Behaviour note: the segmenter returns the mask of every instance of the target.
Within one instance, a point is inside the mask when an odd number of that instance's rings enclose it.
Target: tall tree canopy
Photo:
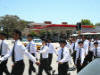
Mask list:
[[[82,25],[93,25],[93,24],[90,20],[86,19],[82,19],[81,21]]]
[[[0,27],[3,27],[5,31],[7,29],[10,34],[13,30],[14,29],[18,29],[22,31],[26,26],[27,26],[28,22],[19,18],[18,16],[14,15],[4,15],[6,16],[1,16],[0,19]]]
[[[97,23],[94,25],[99,26],[100,26],[100,23]]]

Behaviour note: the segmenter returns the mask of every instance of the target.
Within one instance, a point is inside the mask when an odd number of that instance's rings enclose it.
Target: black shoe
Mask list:
[[[67,73],[67,75],[70,75],[70,73]]]
[[[76,69],[76,67],[71,67],[73,68],[69,68],[68,71],[75,71]]]
[[[36,70],[34,69],[31,71],[36,72]]]
[[[53,70],[52,71],[52,75],[55,75],[55,72],[57,71]]]

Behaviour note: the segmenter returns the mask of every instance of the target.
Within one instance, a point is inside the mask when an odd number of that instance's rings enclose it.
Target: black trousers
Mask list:
[[[94,52],[90,51],[88,53],[88,62],[91,62],[93,58],[93,53]]]
[[[45,70],[45,71],[47,75],[51,75],[49,71],[48,62],[48,58],[46,59],[40,59],[40,63],[38,73],[38,75],[42,75],[43,70]]]
[[[68,69],[69,67],[67,61],[66,63],[60,64],[58,64],[58,75],[67,75]]]
[[[35,72],[36,72],[36,70],[34,66],[33,67],[33,63],[30,59],[29,62],[29,75],[32,75],[32,71]],[[33,56],[36,56],[34,55],[36,54],[32,53]]]
[[[49,70],[52,70],[52,65],[51,67],[52,62],[53,54],[51,54],[49,53],[48,61],[49,63],[48,62]]]
[[[14,64],[13,68],[12,69],[11,75],[23,75],[24,70],[25,66],[23,60],[22,60],[20,61],[19,61],[15,63]]]
[[[87,55],[84,60],[83,67],[87,66],[88,62],[89,64],[89,58],[90,60],[89,55]]]
[[[8,72],[7,64],[8,60],[3,61],[0,65],[0,75],[3,75],[3,72],[7,74],[5,75],[10,75],[9,70]]]
[[[93,56],[93,52],[89,51],[87,56],[86,56],[84,60],[83,67],[87,66],[88,63],[92,61]]]
[[[72,55],[74,63],[75,64],[76,55],[76,51],[74,51]]]
[[[79,58],[77,61],[76,67],[77,65],[77,72],[81,72],[79,71],[84,67],[82,66],[81,65],[81,60]]]

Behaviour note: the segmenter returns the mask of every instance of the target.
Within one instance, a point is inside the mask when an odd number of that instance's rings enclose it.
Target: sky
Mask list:
[[[11,15],[16,15],[20,17],[21,19],[25,20],[32,21],[40,23],[43,23],[45,21],[52,21],[52,23],[60,24],[62,22],[68,22],[68,24],[76,24],[76,22],[80,22],[82,18],[83,19],[87,19],[91,20],[94,24],[100,22],[100,0],[0,0],[0,16],[3,16],[8,14]]]

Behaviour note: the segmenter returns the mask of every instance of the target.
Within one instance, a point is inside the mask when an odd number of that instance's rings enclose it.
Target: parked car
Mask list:
[[[37,47],[37,50],[41,50],[40,49],[42,45],[42,40],[40,39],[33,39],[33,40]]]

